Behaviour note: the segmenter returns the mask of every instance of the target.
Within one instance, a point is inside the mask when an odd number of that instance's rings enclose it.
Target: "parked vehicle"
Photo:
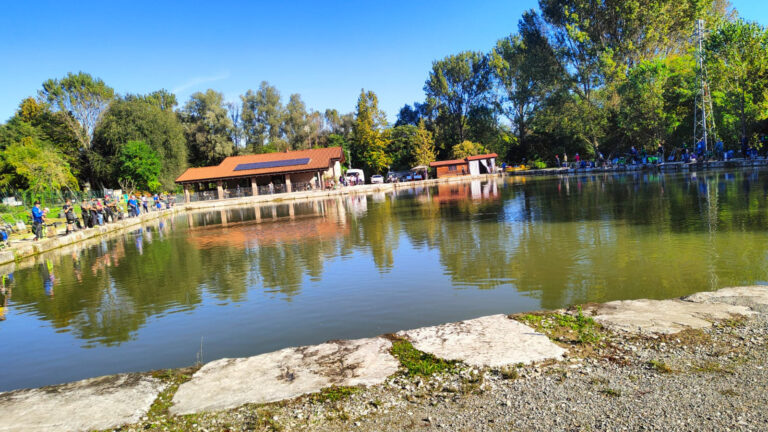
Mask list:
[[[365,177],[362,169],[348,169],[345,174],[348,184],[352,185],[365,184]]]
[[[380,184],[384,183],[384,179],[383,176],[379,175],[373,175],[371,178],[371,184]]]

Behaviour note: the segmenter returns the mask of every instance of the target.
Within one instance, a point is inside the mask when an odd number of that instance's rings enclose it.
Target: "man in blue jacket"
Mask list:
[[[42,237],[42,231],[45,218],[45,214],[40,207],[40,201],[35,201],[34,206],[32,210],[33,222],[34,241],[36,241]]]

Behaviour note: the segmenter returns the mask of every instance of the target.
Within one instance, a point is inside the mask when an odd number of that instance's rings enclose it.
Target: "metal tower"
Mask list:
[[[704,42],[706,34],[704,27],[704,20],[697,20],[696,29],[694,34],[696,45],[696,70],[698,87],[695,99],[694,126],[694,136],[693,149],[696,150],[696,144],[703,141],[705,151],[709,151],[711,143],[716,142],[716,134],[710,89],[707,80],[705,61]]]

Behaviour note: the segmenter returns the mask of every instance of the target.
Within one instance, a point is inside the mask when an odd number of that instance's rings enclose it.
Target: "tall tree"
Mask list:
[[[390,139],[388,145],[387,152],[392,159],[391,167],[396,170],[405,170],[414,167],[413,149],[417,146],[418,134],[418,127],[410,124],[404,124],[392,128],[389,135]]]
[[[492,85],[488,57],[483,53],[466,51],[434,62],[428,79],[425,84],[424,89],[429,103],[437,108],[439,113],[436,121],[442,147],[447,148],[463,141],[468,137],[468,126],[470,114],[478,108],[488,104]]]
[[[162,186],[159,180],[160,173],[162,166],[160,159],[155,151],[143,141],[128,141],[125,145],[121,146],[116,156],[117,162],[117,178],[121,181],[129,180],[140,190],[154,192],[158,192]]]
[[[325,126],[329,133],[343,136],[346,139],[350,139],[352,134],[355,117],[354,113],[341,114],[335,109],[327,109],[324,114]]]
[[[268,145],[272,149],[284,149],[287,145],[283,137],[283,124],[285,112],[279,91],[264,80],[260,85],[258,92],[248,90],[245,95],[241,96],[242,106],[241,114],[243,131],[247,146],[253,153],[260,153],[266,151]]]
[[[305,149],[309,147],[309,139],[310,133],[307,115],[306,107],[299,94],[293,94],[289,96],[289,101],[286,106],[286,113],[283,125],[284,132],[290,149],[296,150],[301,149]]]
[[[488,154],[488,151],[482,144],[473,142],[467,140],[452,147],[452,157],[455,159],[463,159],[467,157],[484,154]]]
[[[361,90],[357,105],[356,116],[353,129],[352,156],[354,163],[362,165],[369,175],[382,173],[392,162],[391,156],[387,153],[387,149],[389,137],[384,129],[387,124],[385,113],[378,108],[378,98],[374,92]]]
[[[535,12],[527,11],[518,24],[518,34],[499,40],[491,56],[491,63],[496,80],[500,86],[501,94],[498,100],[498,109],[511,123],[517,138],[515,152],[522,155],[535,153],[528,139],[534,115],[551,92],[555,90],[558,78],[565,72],[561,70],[554,50],[547,39],[543,23]],[[507,154],[507,159],[515,159],[511,154]]]
[[[245,147],[245,136],[242,119],[242,106],[233,102],[226,102],[224,105],[227,110],[232,125],[231,134],[231,138],[235,148],[235,153],[236,153]]]
[[[100,162],[93,164],[92,169],[98,183],[115,186],[118,178],[117,174],[119,169],[117,157],[121,148],[130,141],[142,141],[156,153],[161,163],[159,180],[163,188],[170,190],[175,189],[175,180],[187,167],[188,151],[183,127],[177,115],[166,104],[160,103],[152,96],[158,92],[143,96],[130,96],[114,101],[104,115],[94,134],[93,154],[92,160]]]
[[[768,110],[766,87],[768,89],[768,31],[756,23],[739,20],[724,23],[710,35],[706,44],[710,75],[717,90],[724,97],[718,98],[727,100],[727,106],[718,105],[718,109],[729,111],[721,114],[724,121],[725,134],[736,143],[738,138],[748,137],[755,127],[758,121],[766,117]],[[738,118],[737,122],[728,120]]]
[[[415,144],[411,152],[413,161],[416,166],[428,166],[431,162],[435,161],[436,156],[435,154],[434,141],[432,133],[428,131],[424,120],[422,119],[419,123],[417,131],[416,130]]]
[[[71,114],[63,117],[68,126],[75,135],[80,143],[82,149],[90,149],[92,142],[94,130],[106,108],[114,97],[114,90],[98,78],[94,79],[90,74],[80,72],[76,74],[68,73],[66,77],[61,79],[49,79],[43,83],[40,97],[48,102],[56,110]]]
[[[49,143],[32,136],[26,136],[4,148],[0,156],[0,185],[10,187],[29,190],[35,193],[58,191],[65,188],[79,190],[77,180],[72,174],[62,154]]]
[[[231,138],[231,131],[233,126],[226,109],[223,105],[223,95],[209,88],[205,93],[197,92],[192,95],[182,111],[181,116],[189,149],[189,162],[194,166],[201,166],[217,164],[226,157],[232,155],[234,150],[234,145]]]

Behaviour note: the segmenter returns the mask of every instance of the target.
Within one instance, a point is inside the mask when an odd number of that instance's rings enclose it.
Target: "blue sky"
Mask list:
[[[193,92],[210,88],[223,92],[227,100],[238,100],[238,96],[265,80],[279,88],[285,102],[291,93],[300,93],[309,109],[336,108],[345,113],[353,110],[361,88],[377,92],[381,106],[393,121],[402,104],[423,100],[423,85],[433,60],[465,50],[489,50],[498,39],[515,31],[521,12],[537,6],[537,0],[411,1],[370,2],[352,1],[187,1],[183,2],[145,1],[84,1],[68,2],[60,1],[7,2],[0,15],[0,122],[10,117],[24,97],[35,95],[44,80],[81,70],[101,78],[120,93],[144,93],[163,88],[176,92],[182,105]],[[768,25],[768,10],[760,0],[734,0],[734,7],[746,18]]]

